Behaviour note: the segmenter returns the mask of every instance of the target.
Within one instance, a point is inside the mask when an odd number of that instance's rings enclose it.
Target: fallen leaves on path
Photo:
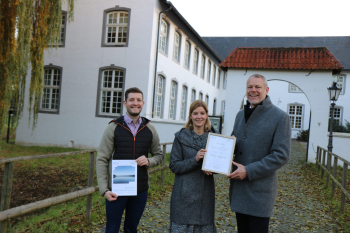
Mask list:
[[[278,192],[275,205],[274,212],[270,220],[270,232],[349,232],[349,218],[341,218],[339,212],[329,205],[329,201],[325,201],[323,184],[309,165],[305,165],[305,152],[298,142],[293,139],[290,160],[288,164],[279,170],[279,181]],[[169,224],[170,205],[171,189],[170,191],[163,194],[163,198],[153,199],[149,199],[148,203],[138,229],[139,232],[168,232]],[[225,176],[219,175],[215,175],[216,189],[216,225],[219,232],[237,232],[235,215],[230,209],[228,195],[229,181]],[[103,229],[97,232],[105,232]]]

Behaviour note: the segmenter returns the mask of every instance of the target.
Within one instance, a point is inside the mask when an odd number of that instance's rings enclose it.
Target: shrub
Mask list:
[[[308,130],[303,130],[298,133],[297,135],[297,139],[298,141],[302,141],[307,142],[309,137],[309,130],[307,129]]]
[[[339,120],[333,120],[333,132],[339,132],[350,133],[350,124],[346,119],[345,122],[345,126],[340,123]],[[330,130],[330,118],[329,120],[328,131]]]

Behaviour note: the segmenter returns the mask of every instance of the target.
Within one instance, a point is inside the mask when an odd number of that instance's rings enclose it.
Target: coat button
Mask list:
[[[248,137],[244,136],[243,135],[243,139],[246,139]]]
[[[240,152],[240,155],[242,155],[242,152]]]

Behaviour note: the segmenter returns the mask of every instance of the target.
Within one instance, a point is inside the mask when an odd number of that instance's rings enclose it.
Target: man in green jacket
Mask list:
[[[129,233],[137,232],[137,227],[142,216],[147,200],[149,184],[148,183],[148,168],[156,166],[160,164],[163,158],[163,154],[160,148],[159,138],[154,126],[150,124],[148,119],[140,116],[140,113],[144,104],[142,91],[135,87],[126,90],[124,103],[127,113],[123,116],[111,121],[107,127],[104,133],[98,150],[96,162],[96,171],[100,194],[106,198],[106,213],[107,217],[106,232],[119,232],[120,225],[122,216],[125,208],[124,232]],[[111,191],[111,178],[112,160],[135,160],[137,164],[137,196],[119,196]],[[147,157],[150,152],[153,157]]]

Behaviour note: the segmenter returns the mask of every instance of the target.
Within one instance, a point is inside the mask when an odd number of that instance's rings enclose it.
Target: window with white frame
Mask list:
[[[196,99],[196,90],[192,89],[191,94],[191,103],[195,101]]]
[[[177,94],[176,96],[177,90],[177,83],[174,81],[172,81],[171,84],[170,96],[169,105],[169,119],[175,119],[176,102]]]
[[[336,123],[340,125],[342,125],[342,108],[340,107],[334,107],[333,119],[334,123]],[[330,108],[330,113],[329,118],[331,118],[331,110]]]
[[[164,87],[165,79],[163,76],[159,75],[158,75],[156,83],[155,103],[154,108],[155,106],[154,115],[155,117],[160,118],[162,117],[163,99],[164,93]]]
[[[295,85],[290,83],[289,84],[289,92],[294,93],[302,93],[301,89]]]
[[[159,42],[159,50],[165,54],[167,53],[167,44],[168,30],[168,26],[167,22],[163,19],[161,21],[160,35]]]
[[[59,42],[58,43],[59,47],[64,47],[65,45],[66,28],[67,16],[67,14],[64,10],[62,13],[61,23],[60,34]]]
[[[206,56],[202,55],[200,71],[200,76],[203,80],[204,79],[205,65],[205,57]]]
[[[180,45],[181,37],[179,33],[177,32],[175,32],[174,45],[173,60],[177,62],[180,62]]]
[[[207,94],[205,97],[205,102],[208,108],[209,108],[209,96]]]
[[[39,108],[39,112],[54,113],[59,113],[60,96],[60,92],[61,78],[62,68],[60,67],[59,67],[48,66],[44,67],[44,84],[43,91],[41,96]]]
[[[191,46],[189,42],[187,40],[185,43],[185,52],[184,65],[186,69],[189,69],[190,65],[190,54]]]
[[[210,83],[211,69],[211,61],[208,61],[207,74],[206,82],[207,81],[209,83]]]
[[[220,88],[221,76],[221,72],[219,68],[218,73],[218,77],[217,88],[219,89]]]
[[[292,104],[288,106],[288,113],[290,118],[291,128],[294,129],[302,129],[303,115],[303,105]]]
[[[104,36],[104,41],[103,45],[106,46],[127,46],[129,33],[129,11],[117,10],[119,11],[109,11],[114,9],[112,8],[105,11],[105,19],[104,26],[105,24],[104,31],[105,29]]]
[[[97,116],[106,116],[113,117],[122,115],[123,90],[124,85],[125,69],[121,69],[110,67],[100,68],[99,92],[98,90],[99,98],[98,96],[99,102],[99,108],[97,112]]]
[[[215,88],[216,80],[216,67],[214,64],[213,69],[213,75],[212,80],[212,84]]]
[[[225,72],[224,75],[223,86],[224,91],[225,90],[227,86],[227,72]]]
[[[221,106],[221,115],[224,116],[225,114],[225,101],[222,101]]]
[[[199,98],[197,99],[202,100],[203,100],[203,93],[201,91],[199,94]]]
[[[186,113],[187,97],[187,88],[188,87],[184,86],[182,88],[181,104],[181,120],[186,120]]]
[[[337,83],[337,87],[340,88],[342,88],[341,92],[340,93],[340,94],[344,94],[345,90],[345,75],[333,75],[332,78],[332,83],[335,82]]]
[[[194,51],[194,55],[193,68],[193,72],[194,74],[198,74],[198,64],[199,52],[196,48]]]

